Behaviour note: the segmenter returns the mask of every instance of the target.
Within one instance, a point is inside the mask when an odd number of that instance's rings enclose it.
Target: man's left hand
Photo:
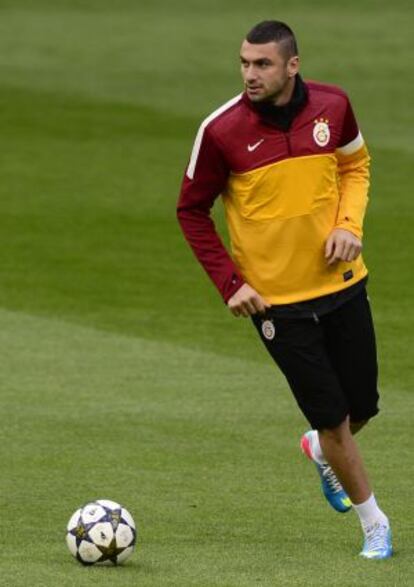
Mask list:
[[[332,231],[327,240],[325,248],[325,255],[328,265],[332,265],[339,261],[345,261],[349,262],[355,260],[361,252],[362,248],[362,244],[361,240],[348,230],[337,228]]]

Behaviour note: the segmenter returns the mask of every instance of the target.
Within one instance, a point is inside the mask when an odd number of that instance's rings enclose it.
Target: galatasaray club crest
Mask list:
[[[321,147],[325,147],[329,143],[330,137],[329,120],[321,118],[314,121],[313,138],[317,145]]]
[[[272,340],[275,336],[275,328],[272,320],[266,320],[262,322],[262,326],[261,327],[263,335],[267,340]]]

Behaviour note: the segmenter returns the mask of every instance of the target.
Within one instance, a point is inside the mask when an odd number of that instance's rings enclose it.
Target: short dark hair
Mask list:
[[[274,20],[269,20],[267,21],[263,21],[254,26],[249,32],[246,37],[246,39],[249,43],[256,44],[262,44],[272,42],[276,42],[280,47],[282,53],[286,59],[298,55],[298,49],[295,35],[289,26],[282,22]]]

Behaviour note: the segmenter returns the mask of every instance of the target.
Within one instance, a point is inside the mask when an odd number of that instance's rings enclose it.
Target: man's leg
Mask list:
[[[320,433],[316,430],[310,430],[301,438],[301,447],[303,452],[315,463],[322,482],[322,489],[325,496],[332,507],[338,511],[344,513],[350,510],[352,506],[350,499],[345,490],[341,485],[332,468],[328,463],[321,447],[320,438]],[[363,420],[356,422],[349,422],[349,427],[351,434],[356,434],[367,424],[368,420]]]
[[[350,430],[349,418],[333,429],[324,429],[319,431],[319,440],[323,454],[335,473],[350,498],[353,504],[359,504],[364,502],[369,498],[372,493],[367,475],[357,446]]]
[[[352,438],[347,417],[350,405],[354,408],[350,415],[356,423],[352,426],[355,432],[363,426],[365,420],[377,413],[376,403],[378,396],[376,388],[376,361],[374,352],[370,364],[373,368],[369,378],[375,385],[371,385],[369,406],[366,410],[366,393],[365,378],[355,374],[355,364],[361,360],[361,353],[351,340],[352,353],[350,358],[347,352],[345,359],[350,359],[337,371],[333,362],[327,352],[327,334],[325,326],[327,319],[316,321],[304,319],[278,319],[269,311],[265,317],[253,316],[253,321],[267,349],[286,377],[299,406],[314,429],[305,434],[302,440],[302,449],[315,463],[322,482],[323,492],[334,509],[344,512],[349,510],[352,504],[337,478],[333,469],[325,459],[320,446],[318,428],[324,436],[326,430],[334,430],[341,427],[340,423],[347,422],[348,436]],[[364,555],[368,558],[385,558],[391,554],[390,540],[386,534],[389,526],[382,524],[379,527],[374,514],[379,511],[372,493],[368,499],[354,506],[364,524],[374,518],[373,531],[364,530],[366,536],[372,537],[364,548]],[[333,461],[338,460],[337,467],[339,471],[346,468],[338,462],[342,458],[334,455],[342,450],[342,444],[347,438],[343,433],[327,439],[327,445],[337,446],[338,450],[331,449]],[[350,462],[363,467],[356,445],[349,445],[345,453]],[[334,324],[335,335],[331,341],[341,357],[343,349],[338,349],[338,324]],[[350,394],[352,401],[348,403],[348,394],[344,394],[344,387],[351,390]],[[357,488],[359,477],[352,468],[355,483]],[[319,458],[315,458],[314,445],[319,448]],[[359,407],[358,400],[362,392],[363,405]],[[370,488],[364,472],[366,483],[365,489],[368,493]],[[353,338],[358,337],[351,328]],[[353,375],[347,382],[349,372]],[[380,539],[380,549],[378,545],[378,535]],[[362,499],[366,495],[362,492]]]
[[[369,559],[384,559],[392,555],[391,532],[388,518],[380,509],[377,504],[369,482],[361,456],[352,434],[349,418],[333,429],[323,429],[318,432],[321,452],[328,462],[350,498],[354,508],[359,517],[365,537],[365,542],[361,555]],[[354,431],[359,431],[363,425],[362,421],[352,427]]]

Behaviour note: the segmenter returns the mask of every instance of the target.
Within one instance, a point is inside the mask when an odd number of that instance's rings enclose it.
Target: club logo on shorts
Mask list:
[[[315,142],[318,146],[323,147],[329,143],[330,137],[329,120],[321,118],[314,121],[313,136]]]
[[[267,340],[273,340],[275,336],[275,327],[272,321],[270,320],[266,320],[262,322],[262,326],[261,327],[263,335]]]

